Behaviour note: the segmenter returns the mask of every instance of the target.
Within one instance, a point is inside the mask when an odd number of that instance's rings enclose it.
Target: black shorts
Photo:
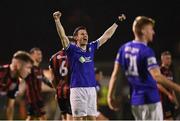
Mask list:
[[[58,104],[61,111],[61,114],[68,114],[72,115],[72,112],[70,103],[70,99],[69,98],[63,99],[65,98],[58,98]]]
[[[44,103],[41,101],[40,101],[36,103],[27,104],[27,112],[29,116],[37,117],[41,117],[41,116],[45,115],[45,112],[43,108],[44,108]]]

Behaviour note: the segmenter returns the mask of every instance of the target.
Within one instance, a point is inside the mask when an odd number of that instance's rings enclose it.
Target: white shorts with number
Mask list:
[[[163,115],[162,106],[161,102],[156,102],[158,103],[150,104],[140,105],[136,106],[132,105],[132,112],[136,120],[163,120]]]
[[[97,98],[96,91],[95,87],[81,87],[79,88],[71,88],[70,91],[70,100],[72,112],[72,114],[74,117],[85,116],[96,116],[97,114]]]

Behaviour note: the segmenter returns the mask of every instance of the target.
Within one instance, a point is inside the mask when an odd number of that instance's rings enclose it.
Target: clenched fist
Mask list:
[[[62,15],[61,12],[57,11],[53,13],[53,16],[55,20],[59,19],[61,16]]]
[[[124,21],[126,18],[126,17],[123,13],[120,17],[119,15],[118,18],[120,21]]]

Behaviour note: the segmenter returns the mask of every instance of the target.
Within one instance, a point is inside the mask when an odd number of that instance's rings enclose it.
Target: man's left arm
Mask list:
[[[117,28],[121,22],[125,20],[126,18],[124,14],[121,14],[123,15],[119,16],[117,21],[110,27],[106,30],[102,36],[98,39],[99,41],[99,47],[102,45],[106,42],[107,42],[107,40],[111,38]]]

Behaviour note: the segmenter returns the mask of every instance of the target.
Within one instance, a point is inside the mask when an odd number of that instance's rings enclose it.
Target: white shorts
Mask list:
[[[97,114],[97,96],[95,87],[83,87],[79,88],[71,88],[70,91],[70,102],[71,104],[72,114],[74,117],[87,116],[96,116]]]
[[[152,104],[138,105],[139,106],[132,105],[132,112],[136,120],[163,120],[163,115],[162,106],[161,102],[159,102]]]

